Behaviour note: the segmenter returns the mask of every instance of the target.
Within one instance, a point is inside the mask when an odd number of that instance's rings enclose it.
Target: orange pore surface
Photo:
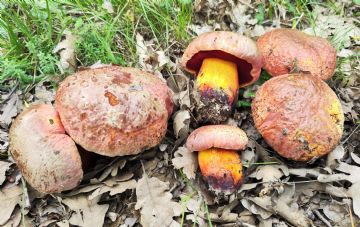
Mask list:
[[[199,151],[198,158],[199,166],[203,176],[205,177],[209,184],[211,186],[215,189],[218,189],[232,191],[236,190],[240,185],[243,179],[242,166],[240,156],[235,150],[229,150],[214,148],[203,150],[204,151]]]
[[[197,74],[196,84],[200,90],[200,91],[204,91],[210,89],[214,90],[219,89],[223,90],[228,96],[231,101],[233,101],[239,87],[237,65],[233,62],[224,60],[216,58],[207,58],[203,60],[198,76]]]

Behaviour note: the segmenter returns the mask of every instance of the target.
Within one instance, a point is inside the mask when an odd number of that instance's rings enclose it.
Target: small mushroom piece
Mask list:
[[[114,66],[106,67],[81,71],[67,77],[60,85],[56,95],[55,106],[58,111],[63,124],[66,131],[75,142],[80,145],[86,150],[107,156],[115,156],[134,155],[159,144],[165,135],[167,128],[167,122],[172,112],[172,94],[166,84],[158,77],[152,74],[133,68],[129,68]]]
[[[66,134],[58,114],[54,108],[49,105],[42,104],[38,105],[33,105],[24,110],[14,121],[10,129],[10,141],[9,150],[27,182],[37,190],[43,193],[54,193],[72,189],[78,185],[82,179],[83,173],[81,159],[74,141]]]
[[[310,72],[312,75],[317,76],[323,80],[331,78],[334,73],[336,65],[336,51],[326,39],[320,37],[312,36],[298,30],[291,29],[279,28],[270,31],[261,36],[257,41],[258,48],[263,58],[264,68],[271,76],[277,76],[294,72]]]
[[[231,193],[238,189],[242,182],[244,177],[243,176],[241,160],[237,150],[241,150],[245,149],[248,142],[248,139],[244,131],[237,127],[228,125],[210,125],[201,127],[193,131],[187,139],[186,146],[189,151],[199,151],[198,158],[199,166],[202,174],[212,189],[221,191],[227,193]]]
[[[194,95],[197,119],[199,122],[209,122],[213,124],[218,124],[227,120],[231,113],[233,104],[237,101],[238,87],[244,87],[253,83],[257,80],[261,72],[262,62],[260,53],[257,49],[255,42],[249,38],[233,32],[219,31],[202,34],[193,40],[186,49],[182,57],[181,62],[182,66],[189,72],[197,76],[195,83],[195,93]]]
[[[252,115],[257,129],[262,135],[266,142],[280,155],[286,158],[297,161],[308,161],[325,155],[332,151],[339,142],[343,132],[344,116],[340,102],[336,95],[327,84],[318,77],[307,74],[290,74],[276,77],[269,80],[262,85],[257,92],[252,104]]]

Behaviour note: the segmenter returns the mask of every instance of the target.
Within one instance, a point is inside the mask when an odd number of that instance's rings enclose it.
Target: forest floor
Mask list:
[[[272,226],[360,226],[360,66],[359,61],[360,27],[360,4],[359,0],[326,1],[304,0],[281,0],[261,1],[239,0],[165,0],[73,1],[67,0],[45,1],[15,1],[5,0],[0,3],[0,226],[125,226]],[[295,163],[279,158],[254,127],[250,107],[252,99],[259,86],[269,78],[264,70],[258,82],[241,90],[234,114],[228,123],[238,126],[246,132],[250,140],[247,148],[242,154],[246,177],[245,182],[237,192],[230,195],[220,195],[209,191],[198,170],[196,154],[187,152],[184,143],[195,122],[190,113],[193,108],[189,95],[192,91],[192,77],[180,67],[179,60],[188,43],[196,36],[206,31],[223,30],[237,32],[255,40],[263,33],[277,27],[294,28],[328,39],[337,50],[337,65],[335,75],[327,82],[340,99],[345,115],[344,133],[340,143],[331,154],[312,163]],[[26,104],[41,103],[52,104],[58,83],[72,72],[94,65],[113,64],[136,67],[149,71],[164,78],[174,93],[174,99],[177,106],[169,123],[167,135],[160,145],[136,156],[111,158],[98,156],[87,169],[80,186],[70,191],[48,195],[39,193],[26,184],[8,151],[9,140],[8,131],[12,121],[24,108]]]

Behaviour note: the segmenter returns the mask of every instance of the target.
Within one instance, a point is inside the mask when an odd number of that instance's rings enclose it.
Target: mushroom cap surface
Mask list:
[[[49,105],[42,104],[38,105],[33,105],[23,111],[14,121],[10,129],[10,142],[9,149],[15,161],[27,182],[38,191],[45,193],[53,193],[71,189],[77,186],[82,179],[83,173],[81,159],[74,141],[66,134],[58,114],[54,108]]]
[[[244,131],[237,127],[229,125],[206,125],[208,126],[203,126],[193,131],[187,139],[186,146],[189,151],[199,151],[206,150],[212,148],[218,148],[232,150],[241,150],[245,149],[248,142],[248,138]]]
[[[298,30],[291,29],[279,28],[280,29],[275,29],[265,33],[257,41],[257,46],[263,58],[264,68],[271,76],[277,76],[290,73],[294,70],[302,72],[310,72],[312,75],[317,76],[323,80],[331,78],[334,73],[336,65],[336,51],[326,39],[320,37],[312,36]]]
[[[155,75],[133,68],[112,66],[81,71],[67,77],[60,85],[56,95],[55,104],[65,129],[72,139],[85,149],[102,155],[113,156],[133,155],[155,146],[163,139],[167,129],[167,122],[173,108],[171,92],[165,83]]]
[[[219,58],[225,60],[231,61],[237,64],[239,77],[239,86],[242,87],[249,85],[257,81],[261,72],[262,63],[262,59],[255,42],[251,39],[237,33],[225,31],[215,31],[213,32],[203,33],[192,41],[186,49],[182,57],[181,62],[182,66],[190,73],[195,74],[198,72],[201,66],[203,59],[208,58]]]
[[[307,74],[290,74],[272,78],[263,84],[257,92],[252,104],[252,115],[257,129],[269,145],[282,156],[289,159],[297,161],[307,161],[324,155],[332,151],[339,142],[343,132],[344,116],[340,102],[336,95],[328,85],[318,77]]]

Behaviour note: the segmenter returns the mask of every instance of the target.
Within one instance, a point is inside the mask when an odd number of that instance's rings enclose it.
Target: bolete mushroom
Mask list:
[[[27,182],[38,191],[45,193],[53,193],[71,189],[77,186],[82,179],[83,173],[81,159],[74,141],[66,134],[57,112],[52,106],[43,104],[33,105],[25,109],[14,121],[10,129],[10,141],[9,150]]]
[[[249,38],[233,32],[219,31],[202,34],[193,40],[186,49],[181,60],[182,66],[189,72],[197,76],[195,84],[195,104],[197,119],[201,122],[209,122],[213,124],[218,124],[225,121],[231,114],[233,104],[237,101],[238,88],[252,84],[257,80],[261,72],[262,62],[260,53],[257,49],[255,42]]]
[[[172,95],[166,84],[158,77],[152,74],[133,68],[129,68],[114,66],[100,68],[81,71],[67,77],[60,85],[56,95],[55,104],[63,124],[66,131],[74,141],[85,149],[102,155],[113,156],[133,155],[157,145],[163,138],[166,132],[168,119],[172,112]]]
[[[312,75],[317,76],[323,80],[331,78],[334,73],[336,65],[336,51],[326,39],[320,37],[312,36],[300,31],[292,29],[279,28],[267,32],[257,40],[257,46],[263,58],[264,68],[271,76],[277,76],[293,72],[310,72]]]
[[[290,74],[276,77],[269,80],[262,85],[257,92],[252,104],[252,115],[257,129],[262,135],[266,142],[280,155],[286,158],[297,161],[308,161],[320,157],[329,153],[339,142],[343,132],[344,117],[341,105],[336,95],[327,84],[318,77],[307,74]]]
[[[234,191],[241,185],[243,178],[242,166],[240,156],[237,151],[245,149],[248,142],[248,139],[244,131],[237,127],[228,125],[207,125],[199,128],[193,131],[187,139],[186,146],[189,151],[199,151],[198,157],[198,161],[201,172],[205,179],[214,190],[219,190],[223,192],[230,193]]]

